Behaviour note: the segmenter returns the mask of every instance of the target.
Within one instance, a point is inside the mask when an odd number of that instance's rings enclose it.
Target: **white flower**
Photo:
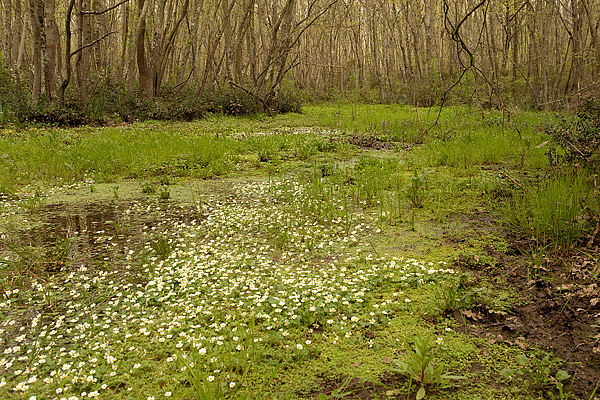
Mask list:
[[[215,379],[215,377],[211,375],[207,377],[207,379],[209,382],[213,382]]]
[[[301,350],[303,349],[303,345],[299,343],[296,345],[297,349]]]

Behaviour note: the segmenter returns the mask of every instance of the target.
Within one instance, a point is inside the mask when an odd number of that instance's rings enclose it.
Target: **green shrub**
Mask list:
[[[21,98],[17,87],[8,70],[0,66],[0,126],[10,124],[38,124],[62,127],[70,127],[89,124],[100,125],[123,122],[129,123],[137,121],[153,120],[188,121],[201,118],[207,113],[216,113],[236,116],[261,113],[264,107],[258,99],[241,90],[227,87],[216,89],[199,96],[197,88],[192,87],[177,91],[165,91],[155,98],[151,98],[138,91],[131,93],[122,85],[109,80],[93,81],[88,85],[86,97],[83,101],[72,87],[67,91],[64,105],[60,105],[56,99],[41,98],[35,105],[30,100]],[[269,102],[268,107],[275,113],[300,112],[300,99],[290,91],[283,91],[280,95]]]
[[[203,103],[206,111],[214,113],[219,113],[236,116],[241,115],[256,114],[264,111],[264,104],[257,98],[239,89],[227,88],[220,88],[204,94],[203,99]],[[300,97],[289,90],[285,90],[280,92],[277,96],[268,101],[267,105],[272,113],[276,113],[301,112],[301,102]]]
[[[20,116],[25,113],[27,106],[27,102],[21,96],[18,85],[13,78],[9,69],[3,66],[3,62],[0,53],[0,127],[13,123],[19,120]]]
[[[564,149],[565,153],[564,158],[568,163],[594,167],[600,166],[600,99],[588,98],[581,105],[575,119],[571,120],[564,120],[558,124],[550,126],[547,131],[557,143]]]
[[[70,102],[62,106],[60,104],[43,99],[38,102],[35,106],[28,107],[27,111],[19,117],[19,122],[30,122],[61,127],[70,127],[83,125],[92,123],[88,113],[80,106],[74,102]]]
[[[221,113],[227,115],[234,115],[234,116],[258,113],[260,112],[261,108],[256,99],[250,95],[238,89],[225,88],[211,91],[204,94],[202,100],[206,111],[214,113]]]
[[[300,113],[301,111],[301,101],[299,96],[289,91],[281,91],[278,96],[271,100],[269,106],[273,112],[278,113],[291,113],[289,112]]]

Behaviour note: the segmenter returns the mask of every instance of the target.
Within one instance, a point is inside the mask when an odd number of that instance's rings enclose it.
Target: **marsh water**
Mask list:
[[[21,258],[36,251],[42,252],[46,259],[44,263],[45,272],[56,272],[67,265],[75,267],[84,265],[88,266],[109,263],[114,266],[131,260],[132,255],[146,245],[153,247],[167,245],[169,239],[167,229],[172,224],[182,223],[186,224],[198,222],[201,216],[197,206],[188,204],[184,205],[173,202],[144,199],[139,201],[119,201],[93,202],[82,204],[55,203],[46,205],[30,217],[29,222],[36,221],[30,227],[18,229],[14,227],[8,230],[3,241],[3,250],[20,249],[15,256]]]

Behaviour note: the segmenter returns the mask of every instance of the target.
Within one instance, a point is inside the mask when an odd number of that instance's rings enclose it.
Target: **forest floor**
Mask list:
[[[0,264],[0,398],[71,399],[377,399],[416,398],[447,399],[594,399],[600,378],[600,294],[595,231],[578,246],[562,250],[539,242],[507,223],[514,194],[536,184],[553,172],[544,126],[556,117],[540,112],[504,112],[455,107],[445,108],[434,126],[438,111],[399,106],[334,105],[307,106],[303,114],[243,117],[214,116],[189,123],[147,123],[101,128],[4,130],[0,136]]]

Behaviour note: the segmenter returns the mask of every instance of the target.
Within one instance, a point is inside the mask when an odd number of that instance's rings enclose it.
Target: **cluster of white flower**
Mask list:
[[[249,357],[250,348],[272,346],[270,333],[275,332],[286,348],[301,352],[319,343],[336,343],[342,338],[354,341],[363,328],[385,323],[393,313],[406,308],[405,298],[397,294],[375,301],[374,295],[384,282],[395,282],[399,285],[428,283],[453,271],[417,261],[373,256],[359,240],[368,228],[365,220],[358,221],[349,229],[342,219],[319,220],[277,201],[277,194],[292,188],[300,202],[306,197],[302,187],[288,182],[239,185],[235,196],[227,200],[209,200],[197,211],[206,218],[199,222],[168,219],[146,230],[149,238],[160,230],[167,239],[171,252],[166,257],[152,256],[143,264],[134,265],[130,246],[122,250],[121,266],[105,269],[83,266],[34,284],[30,289],[5,291],[0,308],[0,362],[0,397],[16,393],[62,399],[100,398],[105,393],[115,396],[119,393],[132,392],[136,398],[148,397],[132,383],[124,389],[123,382],[143,381],[148,372],[167,374],[187,374],[187,369],[205,365],[207,382],[217,381],[234,390],[239,376],[224,373],[224,353],[236,353]],[[97,244],[113,248],[120,238],[101,235]],[[135,204],[136,210],[126,212],[131,218],[138,210],[157,211],[153,206]],[[157,397],[177,396],[177,387],[153,394]],[[139,252],[153,254],[151,243]],[[195,354],[190,364],[188,354]],[[319,326],[319,335],[312,331]]]

